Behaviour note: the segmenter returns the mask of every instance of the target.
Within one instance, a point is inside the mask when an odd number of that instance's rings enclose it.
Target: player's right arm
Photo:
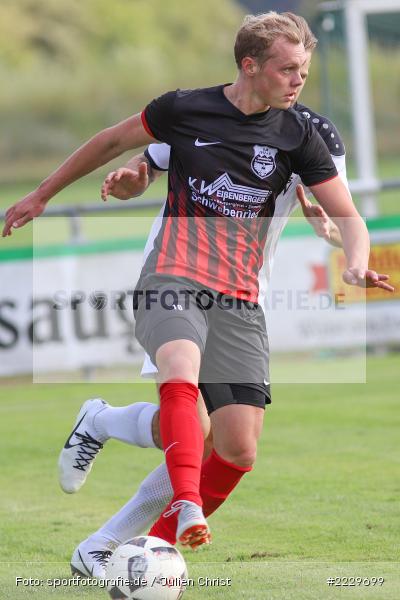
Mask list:
[[[112,127],[102,130],[77,150],[54,172],[39,185],[37,189],[26,196],[7,210],[2,236],[11,235],[13,228],[21,227],[42,213],[50,199],[67,186],[130,149],[145,145],[151,142],[153,138],[144,126],[140,114],[136,114]]]
[[[312,226],[317,236],[322,238],[333,246],[341,248],[343,247],[342,240],[339,229],[328,216],[320,204],[313,204],[307,197],[302,185],[298,184],[296,187],[296,195],[301,207],[304,216]]]
[[[168,169],[170,154],[170,147],[166,144],[152,144],[142,153],[138,154],[131,158],[125,166],[108,174],[102,185],[101,192],[101,196],[103,200],[107,200],[108,194],[121,200],[125,200],[142,195],[150,184]]]
[[[312,226],[316,234],[335,247],[343,247],[340,231],[336,224],[331,220],[323,209],[319,204],[313,204],[306,195],[302,186],[297,185],[296,188],[296,197],[301,206],[304,216]],[[349,186],[347,178],[346,160],[345,147],[340,135],[334,124],[326,118],[316,113],[312,113],[314,126],[323,140],[329,151],[338,173],[346,188],[349,190]],[[302,108],[299,104],[297,109],[309,111],[306,106]]]

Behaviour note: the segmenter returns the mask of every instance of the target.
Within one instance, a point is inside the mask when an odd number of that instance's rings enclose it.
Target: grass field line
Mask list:
[[[195,553],[183,550],[190,577],[232,575],[232,589],[192,587],[184,593],[187,600],[322,600],[337,600],[345,597],[360,600],[397,600],[400,596],[398,482],[398,354],[368,357],[368,385],[275,386],[273,405],[266,420],[264,434],[260,440],[256,469],[243,481],[223,508],[213,516],[214,544]],[[98,590],[56,589],[45,582],[59,575],[70,581],[69,559],[78,543],[113,514],[130,498],[144,476],[160,462],[161,453],[124,446],[112,440],[100,457],[81,495],[62,494],[57,481],[56,459],[84,397],[102,397],[126,406],[134,399],[144,401],[155,399],[154,386],[108,384],[50,385],[34,386],[29,381],[3,388],[0,417],[3,425],[1,478],[2,500],[0,513],[1,529],[0,598],[77,600],[101,598]],[[382,587],[335,589],[326,583],[333,578],[342,578],[385,578]],[[38,588],[16,586],[14,575],[43,578],[43,586]],[[338,371],[346,368],[342,361],[337,361]]]
[[[279,559],[280,560],[271,559],[266,561],[258,560],[236,560],[220,562],[222,561],[196,561],[190,560],[190,565],[215,565],[219,566],[226,565],[242,565],[246,564],[253,565],[266,565],[271,564],[278,565],[280,564],[285,565],[289,564],[307,566],[330,566],[332,565],[344,567],[349,566],[353,567],[356,565],[364,567],[379,566],[391,566],[396,564],[400,564],[399,560],[385,561],[365,560],[361,562],[359,561],[340,561],[318,560],[295,560],[289,559],[285,560]],[[61,565],[65,565],[66,561],[0,561],[0,564],[5,565],[23,565],[27,566],[32,565],[49,565],[54,564]]]
[[[44,400],[38,399],[37,401],[36,399],[32,401],[16,404],[14,400],[8,403],[1,402],[0,407],[0,412],[20,412],[27,411],[31,412],[35,410],[39,406],[42,408],[53,406],[57,399],[51,400],[46,399]],[[83,402],[86,398],[81,401]]]

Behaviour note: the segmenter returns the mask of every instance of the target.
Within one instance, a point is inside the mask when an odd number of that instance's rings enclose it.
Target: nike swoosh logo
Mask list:
[[[87,577],[93,577],[94,564],[93,566],[92,564],[92,568],[90,571],[89,569],[83,560],[82,556],[79,550],[78,551],[79,557],[83,566],[84,566],[87,571],[88,574],[89,572],[89,575],[84,575]]]
[[[71,448],[77,445],[79,444],[72,444],[72,445],[69,443],[71,439],[75,433],[81,423],[85,417],[87,413],[86,412],[77,424],[71,433],[65,444],[64,448],[67,449]]]
[[[220,141],[208,142],[201,142],[198,137],[195,141],[195,146],[199,147],[213,145],[219,144],[221,143]]]
[[[165,455],[168,451],[169,450],[175,445],[179,443],[180,442],[175,442],[171,443],[164,451],[164,453]]]

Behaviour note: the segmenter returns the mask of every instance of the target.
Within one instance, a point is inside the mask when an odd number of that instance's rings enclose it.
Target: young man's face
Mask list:
[[[301,86],[298,87],[295,97],[291,105],[292,106],[296,103],[302,91],[308,77],[309,71],[311,65],[312,53],[311,51],[306,51],[306,60],[305,62],[302,66],[300,70],[300,76],[302,80]]]
[[[279,37],[273,44],[270,49],[270,56],[261,66],[257,65],[255,74],[252,78],[252,93],[256,95],[263,105],[277,108],[286,109],[293,105],[297,98],[304,84],[301,73],[305,68],[309,54],[305,50],[303,44],[294,44],[290,42],[283,37]]]

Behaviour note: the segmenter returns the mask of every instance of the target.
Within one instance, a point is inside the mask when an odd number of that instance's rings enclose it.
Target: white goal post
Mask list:
[[[375,131],[368,62],[368,36],[366,19],[367,15],[375,13],[400,12],[400,0],[341,0],[336,2],[325,2],[319,5],[322,11],[343,10],[346,28],[346,41],[349,70],[351,98],[351,103],[354,143],[358,182],[361,188],[366,190],[362,197],[362,212],[364,216],[371,217],[378,215],[378,209],[376,201],[376,193],[380,187],[377,177],[377,171]]]

